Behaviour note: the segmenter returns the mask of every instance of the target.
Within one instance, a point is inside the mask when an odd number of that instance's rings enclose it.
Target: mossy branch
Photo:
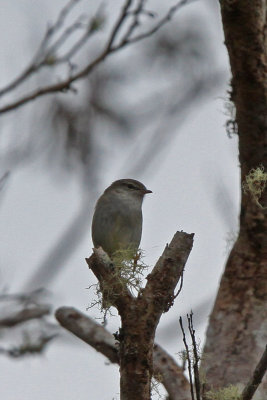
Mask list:
[[[103,298],[103,302],[116,307],[121,318],[122,326],[117,336],[119,343],[121,382],[121,399],[134,400],[148,400],[151,396],[151,382],[153,371],[153,349],[155,332],[162,313],[167,312],[173,304],[176,297],[175,289],[182,276],[185,265],[193,245],[193,234],[188,234],[184,232],[176,232],[170,244],[165,249],[152,271],[147,277],[147,283],[144,288],[138,287],[138,294],[136,298],[132,293],[128,285],[134,278],[135,261],[129,268],[133,268],[133,273],[122,268],[109,258],[101,247],[94,250],[94,254],[86,260],[89,267],[98,279]]]
[[[72,307],[62,307],[57,310],[55,315],[59,323],[66,329],[80,339],[91,346],[97,351],[101,353],[112,363],[119,363],[119,348],[113,335],[107,331],[104,327],[79,311]],[[184,375],[183,370],[168,353],[157,344],[155,344],[153,351],[153,374],[155,378],[160,377],[160,383],[162,383],[172,400],[191,400],[188,381]]]

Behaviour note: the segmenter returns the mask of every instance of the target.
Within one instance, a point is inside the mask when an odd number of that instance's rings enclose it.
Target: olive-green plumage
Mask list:
[[[131,179],[122,179],[112,183],[104,192],[102,196],[97,201],[92,223],[92,237],[95,248],[101,246],[110,256],[119,250],[133,249],[135,252],[138,248],[140,243],[142,231],[142,204],[145,193],[151,193],[141,182]]]

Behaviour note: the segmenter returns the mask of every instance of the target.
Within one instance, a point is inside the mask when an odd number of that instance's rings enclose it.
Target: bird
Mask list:
[[[121,179],[113,182],[104,192],[97,201],[92,221],[92,239],[95,248],[100,247],[111,257],[117,252],[127,250],[135,252],[138,250],[141,239],[142,231],[142,204],[145,195],[153,192],[147,189],[144,184],[134,179]]]

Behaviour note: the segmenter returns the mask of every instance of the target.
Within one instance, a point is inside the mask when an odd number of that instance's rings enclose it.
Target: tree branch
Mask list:
[[[147,277],[147,283],[144,289],[140,289],[137,297],[132,296],[127,286],[127,281],[122,279],[115,264],[113,264],[107,254],[100,248],[94,249],[94,253],[87,261],[89,268],[93,271],[99,282],[103,297],[103,301],[116,307],[121,317],[122,325],[118,337],[120,345],[121,399],[134,400],[132,399],[146,400],[150,399],[151,382],[153,367],[153,348],[155,331],[162,313],[168,311],[174,302],[175,296],[174,292],[177,284],[183,272],[185,264],[192,248],[194,235],[183,232],[177,232],[169,245],[165,249],[152,271]]]
[[[194,400],[195,400],[194,391],[193,381],[191,359],[189,347],[187,343],[184,329],[182,319],[180,316],[179,321],[183,337],[183,341],[185,348],[186,357],[188,365],[188,370],[190,386],[191,399]]]
[[[241,396],[241,400],[250,400],[252,399],[254,394],[261,382],[267,369],[267,345],[263,354],[253,373],[252,377],[244,389]]]
[[[80,0],[70,0],[63,8],[60,12],[55,24],[50,26],[47,30],[45,35],[32,61],[28,67],[16,78],[10,83],[6,86],[0,90],[0,98],[17,87],[27,79],[42,68],[43,66],[48,65],[48,58],[53,54],[56,49],[55,47],[49,48],[49,43],[55,33],[56,33],[61,29],[64,24],[67,17],[73,8]],[[60,38],[65,37],[66,40],[69,36],[70,32],[64,35],[66,31],[61,34]],[[63,42],[59,44],[63,45]],[[60,40],[59,38],[57,42]]]
[[[239,234],[235,244],[229,256],[221,281],[214,307],[211,313],[206,338],[201,369],[205,371],[207,381],[214,389],[230,385],[237,385],[248,381],[253,373],[253,369],[264,350],[264,341],[259,339],[262,335],[263,323],[267,318],[266,299],[267,295],[266,252],[267,219],[264,210],[257,206],[253,198],[240,190],[241,197]],[[228,50],[232,76],[230,99],[235,107],[235,124],[238,129],[239,161],[240,167],[240,188],[250,170],[256,168],[262,164],[266,169],[267,164],[266,147],[267,123],[267,51],[267,40],[266,29],[267,25],[266,0],[256,0],[252,2],[248,0],[221,0],[220,5],[226,46]],[[260,388],[262,398],[266,394],[267,379]]]
[[[55,315],[59,323],[66,329],[101,353],[108,358],[111,363],[119,363],[119,347],[113,335],[108,332],[105,328],[80,312],[74,308],[70,307],[61,307],[56,311]],[[169,395],[171,400],[190,400],[189,385],[188,381],[184,375],[182,368],[179,367],[171,356],[155,343],[153,353],[153,368],[155,379],[159,379],[164,386]]]
[[[101,247],[94,249],[94,254],[90,258],[86,259],[86,261],[89,267],[93,272],[97,278],[99,282],[103,297],[103,303],[107,303],[117,308],[119,313],[120,314],[124,314],[128,307],[131,307],[134,300],[132,295],[126,285],[126,284],[115,271],[115,267],[116,268],[108,256]]]
[[[171,7],[165,16],[161,18],[161,20],[150,29],[145,32],[134,37],[130,38],[130,35],[125,35],[124,42],[124,44],[131,44],[139,41],[149,37],[156,33],[159,30],[167,23],[171,20],[174,15],[180,8],[189,3],[194,1],[196,0],[180,0],[178,3]],[[139,25],[138,24],[138,20],[137,22],[134,26],[134,28]],[[132,30],[129,32],[131,33],[134,31]],[[143,11],[142,7],[140,11]]]
[[[8,171],[4,173],[0,178],[0,192],[3,189],[10,175],[10,171]]]
[[[112,363],[119,363],[118,346],[116,345],[116,341],[113,335],[108,332],[105,328],[88,317],[72,307],[61,307],[56,311],[55,316],[58,321],[61,325],[63,327],[85,342],[91,346],[97,351],[103,354]]]
[[[110,55],[130,44],[138,42],[150,36],[156,32],[173,17],[176,11],[191,0],[181,0],[168,11],[165,17],[164,17],[150,29],[144,33],[133,37],[131,36],[139,25],[138,20],[138,16],[146,11],[143,10],[143,0],[138,4],[136,10],[132,13],[128,12],[133,0],[127,0],[118,19],[111,31],[109,39],[100,54],[91,62],[74,74],[71,69],[71,75],[60,82],[38,88],[16,100],[0,108],[0,114],[14,110],[40,97],[53,93],[73,90],[71,86],[73,83],[87,76],[102,62]],[[70,27],[65,29],[56,43],[49,48],[48,44],[53,34],[61,28],[70,9],[78,0],[71,0],[69,4],[64,8],[54,26],[49,28],[33,61],[19,77],[0,91],[0,96],[10,92],[44,66],[54,66],[66,61],[71,66],[70,58],[84,45],[90,35],[98,29],[92,29],[92,25],[64,56],[57,58],[53,52],[58,49],[61,44],[66,41],[75,29],[80,27],[80,23],[75,23]],[[114,45],[120,30],[127,18],[134,18],[127,32],[122,36],[117,45]]]
[[[170,244],[167,245],[161,257],[160,257],[153,270],[147,277],[148,282],[144,290],[139,294],[140,298],[145,297],[149,300],[150,305],[152,305],[151,313],[156,314],[158,319],[163,312],[167,312],[172,305],[175,297],[174,292],[179,280],[182,276],[185,264],[192,248],[194,234],[188,234],[184,232],[176,232]]]
[[[18,324],[24,323],[29,320],[42,318],[46,315],[50,314],[51,310],[51,306],[47,304],[42,304],[38,298],[45,293],[42,289],[38,289],[40,290],[33,291],[26,294],[14,294],[6,293],[0,295],[1,316],[0,319],[0,328],[12,327]]]
[[[0,318],[0,328],[7,327],[12,327],[16,325],[32,319],[42,318],[44,316],[50,314],[51,308],[50,306],[46,305],[42,305],[38,304],[40,305],[34,305],[26,306],[22,310],[15,312],[11,313],[6,317]]]
[[[128,11],[132,3],[132,0],[127,0],[122,10],[121,14],[112,31],[106,47],[106,51],[110,51],[116,38],[118,33],[126,19],[128,14]]]

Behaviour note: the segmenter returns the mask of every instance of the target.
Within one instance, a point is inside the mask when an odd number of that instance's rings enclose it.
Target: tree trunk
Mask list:
[[[175,289],[182,276],[186,262],[192,248],[194,234],[188,234],[184,232],[176,232],[171,242],[167,244],[162,254],[150,274],[146,277],[147,281],[145,287],[139,289],[137,297],[132,296],[126,282],[122,277],[111,260],[101,247],[95,248],[92,256],[86,260],[89,267],[98,279],[103,296],[103,301],[117,308],[121,321],[122,328],[117,336],[119,343],[120,379],[121,400],[151,400],[151,380],[153,372],[153,351],[155,331],[162,314],[168,311],[173,304],[176,297]]]
[[[140,323],[142,319],[140,315],[137,308],[135,313],[134,309],[130,316],[129,313],[126,318],[122,318],[122,328],[120,334],[120,369],[121,373],[120,384],[121,400],[134,400],[138,399],[147,400],[151,400],[151,382],[153,371],[153,355],[154,335],[149,329],[145,329],[144,324]],[[146,324],[145,318],[143,321]]]
[[[229,256],[212,313],[211,313],[204,352],[204,360],[202,364],[206,372],[207,383],[215,387],[221,387],[231,384],[245,384],[249,379],[264,350],[267,330],[266,324],[267,318],[267,309],[266,305],[267,295],[267,225],[266,212],[257,205],[251,196],[242,193],[240,217],[240,230],[238,238]],[[232,74],[232,90],[231,97],[236,109],[236,121],[239,139],[239,158],[241,170],[241,182],[245,181],[246,176],[252,168],[267,164],[266,146],[267,126],[267,39],[266,20],[267,4],[266,0],[242,0],[230,1],[220,1],[225,40],[229,55]],[[260,391],[262,397],[264,389],[262,384]]]

